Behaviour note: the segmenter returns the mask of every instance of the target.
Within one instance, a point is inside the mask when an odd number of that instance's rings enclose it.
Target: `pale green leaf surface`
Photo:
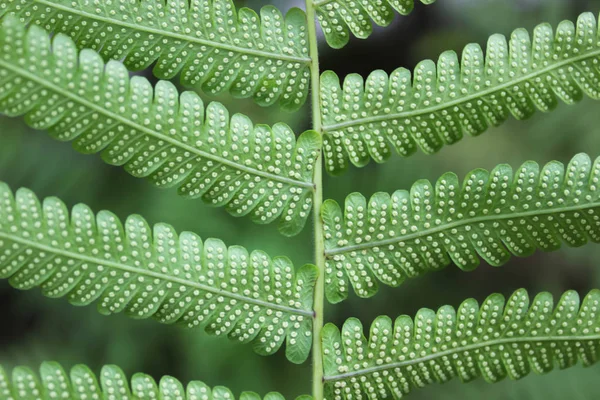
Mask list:
[[[362,77],[356,74],[347,75],[342,86],[335,72],[327,71],[321,75],[321,93],[326,169],[333,174],[340,174],[348,168],[349,163],[362,168],[372,159],[379,163],[385,162],[394,150],[402,156],[409,156],[419,148],[427,154],[435,153],[445,145],[452,144],[462,139],[465,133],[471,136],[479,135],[490,127],[501,125],[511,114],[517,119],[529,118],[537,109],[546,112],[555,108],[559,99],[570,105],[581,100],[584,94],[594,99],[600,98],[600,40],[596,20],[592,13],[583,13],[575,24],[569,21],[560,22],[555,34],[549,24],[538,25],[531,39],[527,31],[520,29],[514,31],[508,44],[503,35],[495,35],[489,38],[486,57],[478,44],[465,46],[460,63],[456,52],[448,51],[441,55],[437,64],[430,60],[419,63],[413,73],[401,67],[389,75],[383,71],[374,71],[364,82]]]
[[[295,111],[306,101],[309,85],[309,65],[306,14],[295,7],[285,17],[273,5],[261,8],[260,17],[251,9],[243,8],[237,12],[232,0],[119,0],[108,2],[101,0],[7,0],[0,3],[0,15],[15,15],[23,22],[36,24],[53,33],[64,33],[73,38],[79,49],[90,48],[99,51],[104,59],[122,60],[130,70],[143,70],[155,62],[154,73],[159,79],[171,79],[180,72],[182,85],[200,87],[212,94],[228,91],[238,98],[252,97],[264,107],[278,101],[284,109]]]
[[[76,150],[85,153],[102,152],[102,157],[108,164],[121,165],[135,177],[145,177],[158,187],[178,186],[180,195],[193,198],[201,197],[208,205],[223,206],[234,216],[249,215],[255,222],[263,224],[280,219],[279,230],[290,237],[301,231],[312,209],[313,169],[321,146],[320,137],[315,131],[306,131],[298,139],[287,125],[279,123],[271,127],[252,124],[248,117],[238,114],[231,117],[223,105],[213,102],[205,108],[199,96],[192,92],[178,93],[174,85],[166,81],[159,81],[154,89],[145,77],[131,77],[124,65],[112,60],[106,66],[98,54],[88,48],[78,53],[72,40],[62,34],[55,35],[51,44],[48,34],[35,25],[27,29],[13,17],[6,17],[0,30],[0,112],[12,116],[24,115],[27,123],[34,128],[49,130],[51,136],[62,141],[72,141]]]
[[[98,378],[86,365],[77,365],[71,369],[69,376],[57,362],[44,362],[41,366],[39,376],[28,367],[17,367],[12,370],[12,380],[0,365],[0,400],[54,400],[58,399],[81,400],[107,399],[114,400],[148,399],[177,400],[235,400],[236,398],[228,388],[220,386],[212,388],[200,381],[191,381],[185,386],[175,378],[168,376],[161,377],[158,385],[151,376],[141,373],[133,374],[130,385],[122,369],[114,365],[107,365],[103,367]],[[285,400],[281,393],[271,392],[263,397],[253,392],[242,392],[238,400]],[[297,399],[310,400],[311,396],[301,396]]]
[[[169,225],[157,223],[152,230],[142,217],[132,214],[123,225],[115,215],[104,210],[96,215],[85,205],[76,205],[70,215],[64,204],[56,198],[47,198],[42,205],[31,191],[20,188],[14,197],[7,185],[0,182],[0,279],[7,279],[14,288],[25,290],[40,286],[44,295],[54,298],[65,297],[74,305],[88,305],[96,300],[99,312],[105,315],[124,312],[134,318],[153,317],[162,323],[179,323],[190,328],[201,326],[211,335],[228,336],[231,340],[252,344],[256,352],[263,355],[274,354],[286,340],[286,355],[291,362],[300,363],[307,359],[311,347],[313,291],[317,273],[314,265],[306,265],[296,270],[287,257],[271,258],[262,251],[249,252],[241,246],[226,246],[221,240],[209,239],[203,241],[196,235],[187,231],[179,234]]]
[[[441,307],[437,312],[427,309],[420,310],[414,320],[405,315],[398,317],[393,324],[389,317],[378,317],[371,326],[368,340],[364,335],[361,323],[356,319],[347,319],[341,331],[333,324],[326,325],[322,333],[326,391],[326,400],[372,400],[402,397],[415,389],[434,383],[444,383],[455,377],[467,382],[480,377],[491,383],[507,378],[520,379],[532,372],[543,374],[558,366],[562,370],[580,362],[587,366],[597,362],[600,342],[600,291],[594,290],[588,294],[581,305],[578,294],[573,291],[566,292],[555,307],[550,293],[541,293],[530,303],[526,290],[517,290],[505,304],[504,296],[497,294],[488,297],[480,307],[475,299],[466,300],[457,310],[450,306]]]
[[[476,268],[481,258],[491,265],[498,266],[505,264],[512,254],[521,257],[531,256],[537,249],[545,251],[557,250],[563,242],[572,247],[582,246],[589,241],[600,243],[600,157],[593,163],[586,154],[579,154],[573,158],[566,168],[559,162],[550,162],[541,169],[535,162],[527,162],[515,171],[508,165],[500,165],[490,172],[480,169],[473,171],[466,176],[462,186],[456,174],[448,173],[439,178],[435,186],[425,179],[415,183],[410,191],[400,190],[392,194],[377,193],[368,201],[359,193],[348,195],[343,211],[335,201],[327,200],[322,209],[326,251],[326,291],[329,301],[336,303],[346,299],[351,284],[359,297],[371,297],[378,291],[378,280],[389,286],[399,286],[405,279],[416,277],[426,272],[442,269],[451,263],[466,271]]]
[[[409,15],[414,7],[415,0],[315,0],[314,4],[316,8],[317,16],[328,44],[334,48],[343,48],[348,42],[351,34],[364,40],[371,35],[373,28],[371,21],[380,26],[388,26],[393,20],[395,11],[403,15]],[[424,4],[432,4],[436,0],[419,0]]]

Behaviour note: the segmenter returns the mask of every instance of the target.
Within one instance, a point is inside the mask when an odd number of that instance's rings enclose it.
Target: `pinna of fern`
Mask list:
[[[361,168],[372,159],[379,163],[385,162],[394,151],[405,157],[411,155],[419,148],[427,154],[435,153],[445,145],[450,145],[462,139],[464,134],[477,136],[492,126],[501,125],[511,114],[517,119],[529,118],[537,110],[547,112],[555,108],[559,99],[569,105],[581,100],[584,94],[593,99],[600,99],[600,40],[596,18],[590,13],[582,13],[575,24],[570,21],[562,21],[554,33],[550,24],[541,24],[534,29],[532,40],[526,30],[518,29],[513,32],[508,43],[503,35],[492,35],[488,42],[486,56],[478,44],[468,44],[463,51],[461,61],[453,50],[441,53],[437,65],[430,59],[419,63],[413,73],[402,67],[389,74],[378,70],[370,74],[366,81],[356,73],[348,75],[341,86],[339,76],[331,71],[324,71],[321,77],[321,95],[325,165],[328,172],[335,175],[343,173],[350,163]]]
[[[0,365],[0,400],[44,400],[65,399],[78,400],[105,399],[124,400],[133,398],[140,399],[220,400],[236,400],[233,394],[227,387],[217,386],[212,388],[200,381],[193,381],[184,386],[175,378],[168,376],[161,377],[158,385],[150,375],[139,373],[132,376],[130,385],[123,371],[115,365],[105,365],[98,377],[85,365],[77,365],[72,368],[68,376],[61,365],[55,362],[44,362],[40,368],[39,378],[31,369],[24,367],[15,367],[12,372],[12,380]],[[272,392],[263,397],[253,392],[242,392],[238,400],[286,400],[280,393]],[[311,396],[300,396],[295,400],[310,400]]]
[[[481,376],[492,384],[505,378],[520,379],[532,372],[540,374],[547,373],[557,366],[562,370],[580,362],[587,367],[598,361],[600,341],[600,291],[594,290],[587,295],[581,305],[578,293],[572,291],[566,292],[555,306],[550,293],[539,293],[531,303],[526,290],[518,290],[505,302],[504,296],[497,294],[491,295],[479,306],[475,299],[465,300],[457,310],[449,306],[442,307],[436,312],[422,308],[413,319],[405,315],[398,317],[393,324],[389,317],[378,317],[371,325],[369,337],[365,337],[360,321],[353,318],[346,321],[341,331],[333,324],[326,325],[322,332],[326,393],[327,400],[350,400],[400,398],[416,389],[434,383],[444,383],[456,377],[466,383]]]
[[[236,9],[232,0],[119,0],[108,2],[98,0],[88,1],[48,0],[43,1],[19,0],[5,0],[0,6],[0,17],[7,15],[17,16],[24,23],[33,23],[53,33],[64,33],[72,38],[79,49],[90,48],[99,52],[104,60],[122,60],[129,69],[135,71],[146,69],[156,62],[153,72],[160,79],[171,79],[179,73],[182,85],[198,87],[213,95],[228,90],[233,96],[243,98],[252,97],[260,105],[267,106],[278,102],[284,110],[295,111],[306,101],[309,85],[309,62],[307,40],[306,15],[301,9],[293,8],[284,17],[276,7],[268,5],[261,8],[260,15],[248,8]]]
[[[287,124],[279,123],[273,126],[253,125],[248,117],[238,114],[231,117],[223,105],[214,102],[205,107],[199,96],[192,92],[178,93],[174,85],[162,80],[153,88],[147,79],[137,76],[130,78],[127,69],[115,60],[105,65],[99,55],[88,48],[78,53],[74,42],[63,34],[56,35],[50,43],[49,35],[36,25],[26,28],[15,17],[3,17],[0,34],[0,112],[10,116],[24,115],[27,123],[34,128],[49,130],[51,136],[62,141],[72,141],[75,149],[86,154],[101,152],[103,160],[112,165],[123,165],[128,172],[137,177],[145,177],[159,187],[178,186],[180,195],[193,198],[201,197],[208,205],[223,206],[234,216],[250,215],[255,222],[265,224],[279,219],[279,230],[288,237],[297,234],[303,227],[312,209],[313,171],[321,145],[320,135],[313,131],[306,131],[297,138]]]
[[[136,319],[153,317],[162,323],[178,323],[191,329],[202,325],[208,333],[244,343],[251,343],[256,352],[263,355],[274,354],[286,341],[286,357],[294,363],[304,363],[310,352],[312,341],[313,293],[317,272],[315,265],[306,265],[296,270],[287,257],[272,258],[262,251],[249,252],[241,246],[227,246],[218,239],[202,240],[190,231],[177,234],[171,226],[158,223],[152,230],[143,218],[132,214],[123,226],[114,214],[103,210],[96,215],[85,205],[76,205],[70,215],[64,204],[58,198],[46,198],[42,205],[31,191],[22,188],[14,195],[6,184],[0,182],[0,279],[8,279],[13,287],[23,290],[40,287],[44,295],[53,298],[66,297],[73,305],[88,305],[96,300],[99,312],[106,315],[123,312]]]
[[[348,43],[351,33],[358,38],[365,39],[371,35],[373,28],[371,21],[380,26],[387,26],[393,21],[394,11],[406,16],[411,13],[417,0],[315,0],[316,13],[328,44],[333,48],[342,48]],[[432,4],[436,0],[419,0],[424,4]]]
[[[562,163],[553,161],[540,168],[536,162],[526,162],[515,171],[508,165],[499,165],[490,172],[480,169],[468,173],[462,184],[454,173],[443,174],[434,185],[426,180],[415,182],[410,191],[400,190],[393,193],[376,193],[368,201],[361,194],[355,193],[348,196],[343,209],[333,200],[326,201],[322,209],[324,225],[326,265],[326,294],[330,302],[337,303],[347,298],[350,284],[360,297],[372,297],[378,290],[378,281],[390,286],[397,286],[407,279],[419,276],[426,272],[439,270],[453,263],[465,271],[474,270],[482,259],[494,266],[504,265],[512,255],[523,257],[532,255],[537,249],[545,251],[557,250],[563,242],[572,247],[582,246],[588,242],[600,243],[600,157],[593,162],[586,154],[579,154],[565,167]]]

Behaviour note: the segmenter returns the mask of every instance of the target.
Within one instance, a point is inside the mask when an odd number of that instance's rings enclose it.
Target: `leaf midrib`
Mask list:
[[[448,224],[437,226],[433,228],[421,230],[414,233],[402,236],[397,236],[393,238],[363,243],[355,245],[338,247],[331,249],[326,249],[325,253],[328,258],[335,255],[355,251],[397,243],[410,240],[448,230],[453,228],[489,221],[514,219],[542,215],[554,214],[563,212],[580,211],[599,207],[600,203],[594,204],[587,204],[580,206],[576,206],[557,208],[545,210],[537,210],[511,214],[482,216],[465,220],[457,221]]]
[[[297,314],[313,318],[313,312],[272,303],[265,301],[247,297],[242,295],[223,290],[199,283],[194,282],[141,268],[134,267],[120,263],[96,258],[65,250],[60,249],[37,242],[32,241],[0,231],[0,238],[20,243],[26,246],[32,247],[69,258],[98,265],[102,265],[139,275],[143,275],[187,286],[187,287],[199,289],[208,292],[238,300],[245,303],[254,304],[264,308],[268,308],[281,311],[290,314]]]
[[[414,365],[457,353],[476,350],[485,347],[506,344],[534,342],[554,342],[579,341],[600,340],[600,335],[591,335],[587,336],[552,336],[532,337],[532,336],[517,338],[506,338],[478,343],[442,351],[412,360],[402,361],[366,368],[338,375],[325,376],[324,379],[327,382],[348,379],[356,376],[360,376],[379,371],[396,368]]]
[[[323,132],[338,131],[350,127],[389,120],[403,118],[411,118],[427,114],[429,114],[474,100],[505,89],[511,86],[515,86],[530,80],[536,77],[550,72],[555,69],[590,58],[600,55],[600,48],[584,55],[578,56],[554,63],[552,65],[510,81],[466,96],[460,96],[455,100],[437,105],[412,111],[393,113],[375,116],[354,119],[341,123],[323,126]],[[493,77],[495,75],[490,75],[485,78]]]
[[[95,104],[71,92],[64,88],[37,76],[24,69],[18,68],[0,59],[0,65],[12,71],[16,74],[21,75],[59,94],[83,105],[97,112],[131,127],[146,134],[185,150],[200,157],[210,159],[216,162],[247,173],[294,186],[305,187],[314,192],[314,185],[310,182],[301,181],[258,170],[203,151],[158,132],[138,124],[113,112]]]
[[[289,56],[282,54],[250,49],[233,45],[225,44],[184,35],[136,24],[126,22],[109,18],[86,12],[82,10],[74,9],[45,0],[33,0],[35,2],[73,14],[86,18],[92,19],[106,23],[116,25],[135,30],[140,31],[184,41],[224,49],[222,50],[233,51],[268,58],[273,58],[282,60],[302,63],[307,64],[311,62],[310,58]]]

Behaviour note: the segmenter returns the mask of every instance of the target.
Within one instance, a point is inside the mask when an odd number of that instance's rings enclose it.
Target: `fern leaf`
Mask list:
[[[328,44],[334,48],[341,48],[348,44],[350,33],[363,40],[371,35],[373,28],[371,21],[380,26],[388,26],[394,18],[394,10],[403,15],[408,15],[413,11],[415,0],[315,0],[314,4],[316,8],[317,16]],[[436,0],[419,0],[424,4],[432,4]]]
[[[480,169],[475,170],[467,175],[462,186],[454,173],[448,173],[439,178],[435,186],[426,180],[417,181],[409,192],[401,190],[391,194],[377,193],[367,202],[361,194],[355,193],[347,197],[343,216],[340,206],[330,199],[323,205],[322,214],[326,244],[326,291],[329,300],[335,303],[347,298],[349,282],[359,297],[372,297],[378,290],[377,280],[391,286],[397,286],[405,280],[427,272],[441,269],[453,262],[460,268],[467,271],[475,269],[481,257],[490,265],[499,266],[507,262],[512,254],[521,257],[530,256],[537,249],[548,251],[557,250],[563,242],[572,247],[582,246],[589,241],[600,242],[600,157],[593,163],[586,154],[576,155],[566,168],[559,162],[550,162],[542,169],[534,162],[524,163],[515,173],[509,165],[500,165],[490,172]]]
[[[526,290],[517,290],[505,304],[504,296],[497,294],[488,297],[480,308],[474,299],[467,300],[456,310],[448,305],[436,311],[421,309],[413,320],[404,314],[393,323],[389,317],[378,317],[371,326],[369,339],[365,338],[361,323],[356,319],[346,320],[341,332],[332,323],[325,326],[322,334],[325,371],[326,395],[327,400],[400,398],[414,389],[436,382],[442,383],[456,377],[466,382],[481,377],[492,383],[506,378],[521,379],[532,371],[540,374],[550,372],[556,365],[563,370],[580,362],[586,366],[597,362],[600,342],[600,320],[599,315],[600,291],[596,290],[589,293],[581,306],[578,294],[572,291],[565,293],[553,310],[553,296],[547,293],[538,294],[531,305]]]
[[[72,40],[62,34],[55,35],[51,48],[48,34],[35,25],[26,30],[16,19],[9,17],[3,21],[0,36],[0,112],[12,116],[25,115],[26,122],[35,129],[48,129],[52,137],[62,141],[74,141],[75,150],[85,153],[102,152],[103,159],[111,165],[123,165],[128,172],[137,177],[146,177],[158,187],[179,186],[180,195],[193,198],[200,197],[209,205],[224,206],[234,216],[250,215],[256,223],[270,223],[281,216],[279,228],[284,235],[296,235],[303,227],[312,209],[313,169],[320,150],[320,137],[316,132],[306,131],[297,140],[288,125],[280,123],[273,126],[254,125],[247,117],[240,114],[229,117],[227,110],[219,103],[210,103],[205,110],[202,100],[193,91],[180,94],[169,81],[159,81],[154,90],[146,79],[138,76],[131,78],[122,63],[111,61],[105,66],[98,54],[86,48],[79,55]]]
[[[237,97],[243,98],[252,97],[261,105],[268,106],[278,101],[283,108],[290,111],[296,110],[306,101],[309,85],[309,65],[306,14],[297,8],[292,9],[285,17],[273,6],[262,7],[260,18],[252,9],[242,8],[237,12],[232,0],[119,0],[108,3],[100,0],[84,1],[56,0],[6,0],[0,7],[0,15],[15,15],[23,22],[36,24],[53,33],[64,33],[74,39],[79,49],[90,48],[98,51],[105,59],[122,60],[130,70],[143,70],[155,62],[154,73],[159,79],[170,79],[181,72],[181,84],[188,86],[200,86],[207,92],[216,94],[227,90]]]
[[[86,365],[77,365],[72,368],[68,376],[60,364],[53,362],[45,362],[41,364],[39,376],[27,367],[17,367],[12,370],[12,381],[0,365],[0,400],[45,400],[64,399],[79,400],[100,399],[123,400],[131,399],[234,400],[235,396],[228,388],[220,386],[212,388],[200,381],[191,381],[186,387],[178,380],[169,376],[164,376],[158,384],[150,375],[139,373],[132,376],[130,385],[126,376],[120,368],[114,365],[107,365],[103,367],[98,378]],[[253,392],[242,392],[238,400],[262,400],[261,396]],[[265,395],[264,400],[286,400],[280,393],[272,392]],[[311,400],[310,396],[300,396],[295,400]]]
[[[307,358],[311,345],[313,291],[317,273],[314,265],[306,265],[296,271],[288,257],[271,258],[262,251],[248,252],[245,248],[238,246],[227,247],[222,241],[215,239],[202,240],[194,233],[184,232],[178,235],[170,225],[156,224],[152,230],[141,216],[131,215],[123,226],[118,218],[108,211],[102,211],[95,216],[86,205],[76,205],[70,214],[60,199],[48,198],[41,204],[31,190],[19,189],[15,197],[6,184],[0,182],[0,279],[7,279],[14,288],[25,290],[40,286],[44,295],[54,298],[65,297],[74,305],[88,305],[96,300],[100,313],[108,315],[123,311],[135,319],[153,317],[162,323],[179,323],[190,328],[203,326],[208,333],[252,344],[257,353],[264,355],[274,354],[286,340],[286,355],[292,362],[301,363]]]
[[[570,105],[578,101],[586,94],[593,99],[600,99],[600,43],[596,20],[591,13],[583,13],[575,25],[569,21],[561,22],[555,34],[547,23],[535,28],[532,41],[524,29],[514,31],[508,45],[503,35],[494,35],[489,39],[486,58],[478,44],[470,44],[464,49],[461,63],[453,51],[442,53],[436,66],[432,60],[426,60],[417,65],[412,78],[410,71],[400,67],[389,75],[382,71],[374,71],[365,82],[359,75],[353,74],[346,77],[342,89],[336,73],[325,71],[322,76],[322,107],[326,169],[333,174],[341,174],[348,166],[349,162],[359,167],[366,165],[371,158],[379,163],[385,162],[394,150],[402,156],[410,156],[418,147],[428,154],[434,153],[444,146],[460,141],[465,133],[475,137],[491,126],[500,126],[511,114],[518,119],[524,119],[532,115],[536,109],[546,112],[555,108],[559,99]]]

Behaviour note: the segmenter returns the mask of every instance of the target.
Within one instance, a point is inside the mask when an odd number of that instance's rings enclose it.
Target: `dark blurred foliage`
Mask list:
[[[310,363],[291,365],[281,353],[267,359],[254,355],[250,347],[207,336],[203,331],[161,325],[153,321],[134,321],[122,315],[104,317],[91,308],[72,307],[64,300],[44,299],[37,290],[22,292],[11,289],[6,281],[0,281],[0,361],[6,368],[21,364],[36,368],[42,360],[57,360],[67,367],[84,362],[97,371],[104,363],[118,364],[129,374],[142,371],[157,377],[170,374],[185,382],[197,378],[211,385],[227,385],[235,391],[252,390],[262,393],[277,389],[290,398],[310,390]],[[181,200],[173,190],[157,190],[145,181],[131,177],[120,168],[107,166],[98,157],[79,155],[66,144],[53,141],[45,133],[29,130],[21,120],[0,117],[0,179],[15,188],[30,187],[41,197],[55,195],[65,200],[69,206],[83,201],[95,210],[110,209],[122,218],[137,212],[153,223],[166,221],[180,230],[191,230],[205,237],[220,237],[227,243],[263,249],[273,255],[287,255],[298,265],[312,261],[311,227],[293,239],[281,237],[274,226],[256,226],[246,219],[235,219],[221,209],[212,209],[197,201]],[[416,179],[435,179],[448,169],[464,176],[469,170],[480,167],[489,169],[501,162],[516,167],[529,158],[542,164],[554,159],[566,162],[577,152],[587,151],[592,157],[600,156],[600,103],[587,100],[576,106],[562,106],[548,116],[541,113],[524,122],[511,121],[476,138],[468,138],[434,156],[416,155],[406,160],[396,156],[384,165],[372,164],[362,169],[353,168],[341,178],[325,177],[325,197],[342,201],[349,192],[357,191],[369,196],[377,191],[407,190]],[[371,70],[380,68],[389,72],[400,66],[411,68],[423,58],[436,59],[444,49],[461,50],[469,41],[484,44],[491,33],[509,34],[516,26],[530,29],[543,20],[555,25],[562,19],[574,20],[581,11],[600,11],[600,0],[440,0],[433,6],[418,5],[411,17],[397,17],[391,28],[379,29],[366,41],[355,40],[338,52],[321,45],[321,69],[332,69],[342,76],[356,71],[366,77]],[[597,261],[600,247],[590,245],[581,249],[565,249],[553,254],[539,253],[528,259],[513,259],[507,267],[493,268],[483,264],[475,272],[464,273],[454,267],[408,282],[398,289],[383,288],[378,296],[368,300],[350,299],[342,304],[327,307],[327,320],[340,325],[349,316],[359,317],[367,327],[376,315],[414,314],[421,307],[437,308],[447,303],[456,306],[469,296],[481,300],[495,291],[508,295],[521,286],[533,293],[547,289],[556,295],[569,288],[584,293],[599,285]],[[528,378],[518,383],[507,381],[492,386],[482,381],[464,385],[459,382],[423,389],[411,396],[415,399],[593,399],[600,373],[600,368],[576,369]],[[276,108],[260,109],[249,101],[233,101],[227,96],[218,97],[233,111],[249,114],[256,123],[287,122],[299,132],[311,126],[307,108],[295,115],[284,114]],[[303,3],[282,0],[277,3],[284,9]],[[244,5],[258,9],[264,2],[248,0]]]

